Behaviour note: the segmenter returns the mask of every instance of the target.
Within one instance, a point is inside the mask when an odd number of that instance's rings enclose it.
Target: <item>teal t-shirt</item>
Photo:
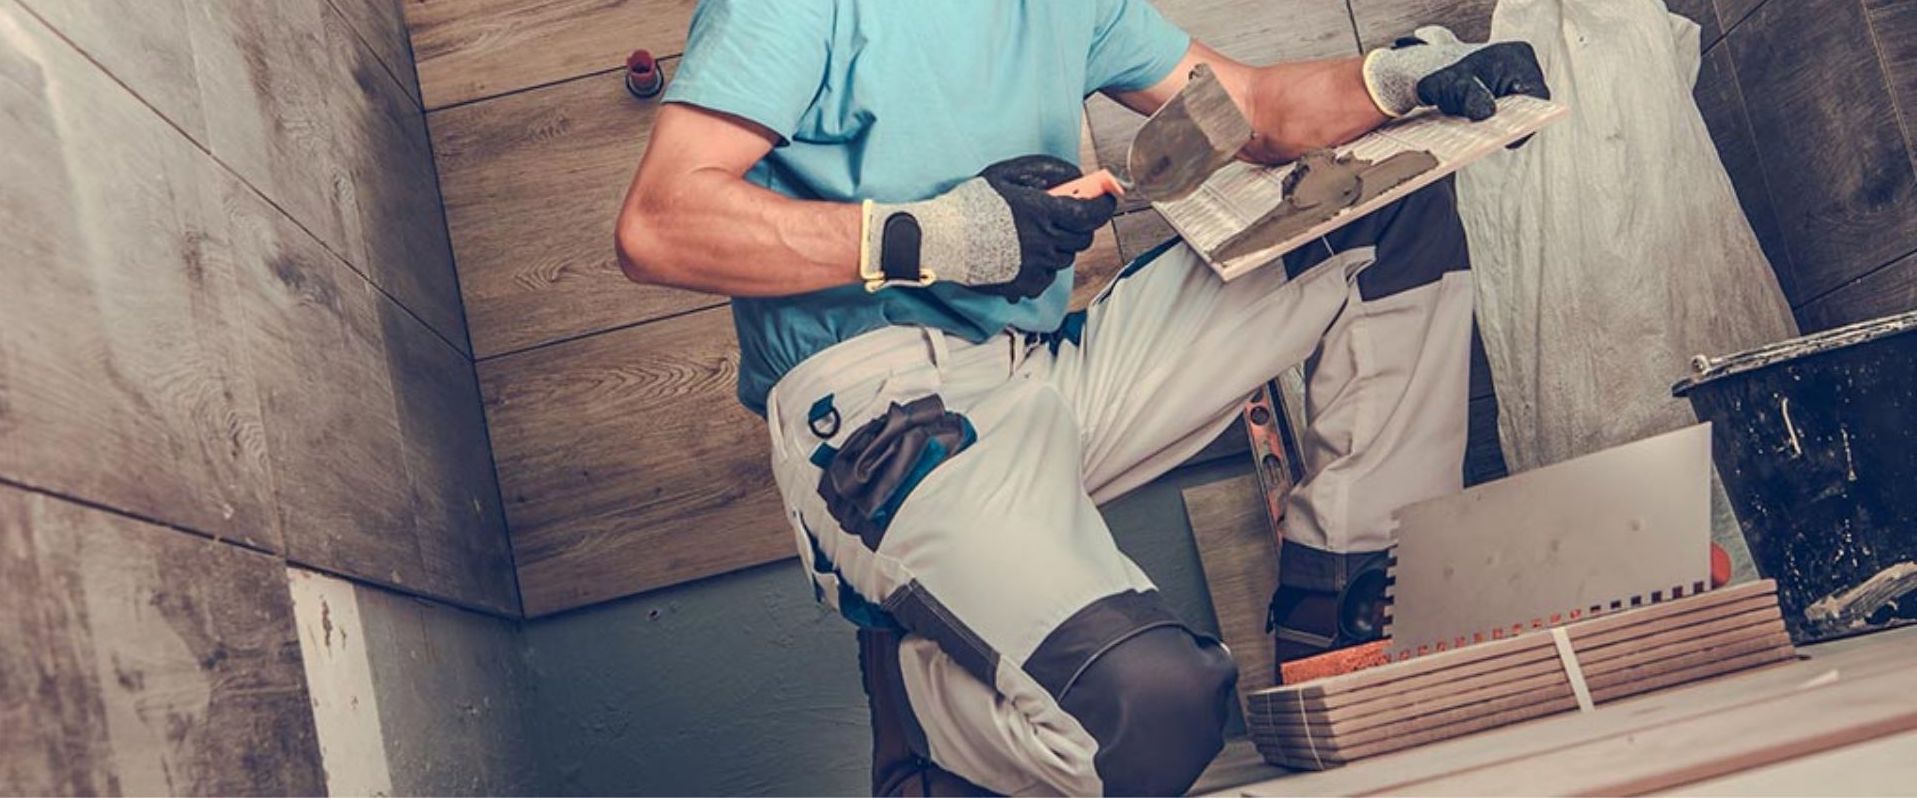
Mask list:
[[[1039,152],[1077,162],[1083,98],[1102,89],[1129,91],[1150,87],[1168,75],[1186,51],[1190,39],[1144,0],[702,0],[693,16],[685,56],[663,101],[685,103],[750,119],[783,138],[745,177],[780,194],[805,200],[905,202],[933,197],[1000,160]],[[780,377],[807,357],[842,340],[888,325],[926,325],[978,342],[1007,327],[1043,333],[1062,324],[1073,279],[1068,269],[1039,298],[1016,303],[951,284],[868,292],[859,284],[773,299],[734,298],[732,308],[742,355],[737,394],[746,406],[763,415],[768,392]]]

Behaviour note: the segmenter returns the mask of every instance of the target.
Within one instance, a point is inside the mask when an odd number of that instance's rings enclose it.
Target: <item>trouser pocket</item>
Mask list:
[[[911,491],[935,468],[966,449],[977,440],[977,432],[966,417],[947,410],[936,393],[904,404],[892,403],[886,412],[852,432],[837,450],[822,443],[813,462],[822,469],[817,488],[830,514],[843,530],[858,537],[869,550],[877,551],[894,516]]]

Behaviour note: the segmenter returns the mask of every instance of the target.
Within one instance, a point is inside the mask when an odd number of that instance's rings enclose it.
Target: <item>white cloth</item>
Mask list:
[[[1687,374],[1690,356],[1733,352],[1796,335],[1794,319],[1740,206],[1691,94],[1699,66],[1698,27],[1657,0],[1500,0],[1493,18],[1492,38],[1526,40],[1535,46],[1555,98],[1570,105],[1571,115],[1518,150],[1495,155],[1459,173],[1460,207],[1478,277],[1478,319],[1499,399],[1501,436],[1507,463],[1518,472],[1695,423],[1692,410],[1668,388]],[[1720,539],[1735,534],[1735,520],[1719,513]]]

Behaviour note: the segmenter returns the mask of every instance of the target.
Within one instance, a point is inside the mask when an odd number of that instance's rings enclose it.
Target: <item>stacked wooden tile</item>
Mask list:
[[[1593,617],[1563,626],[1573,657],[1562,657],[1551,631],[1537,631],[1324,678],[1260,691],[1249,696],[1248,722],[1253,740],[1267,761],[1290,768],[1320,770],[1372,756],[1580,708],[1568,668],[1578,669],[1594,705],[1795,657],[1776,602],[1774,582],[1764,580]]]

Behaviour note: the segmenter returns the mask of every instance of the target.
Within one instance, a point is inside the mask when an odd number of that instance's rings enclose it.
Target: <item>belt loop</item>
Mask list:
[[[928,342],[932,361],[936,367],[943,371],[950,361],[950,353],[948,343],[943,332],[929,327],[921,327],[922,333]]]
[[[768,391],[766,402],[766,419],[772,440],[782,447],[784,439],[782,425],[780,418],[779,402],[780,398],[777,385]]]
[[[1010,356],[1008,374],[1016,374],[1025,360],[1030,348],[1027,336],[1020,332],[1013,330],[1007,330],[1006,334],[1010,351]]]

